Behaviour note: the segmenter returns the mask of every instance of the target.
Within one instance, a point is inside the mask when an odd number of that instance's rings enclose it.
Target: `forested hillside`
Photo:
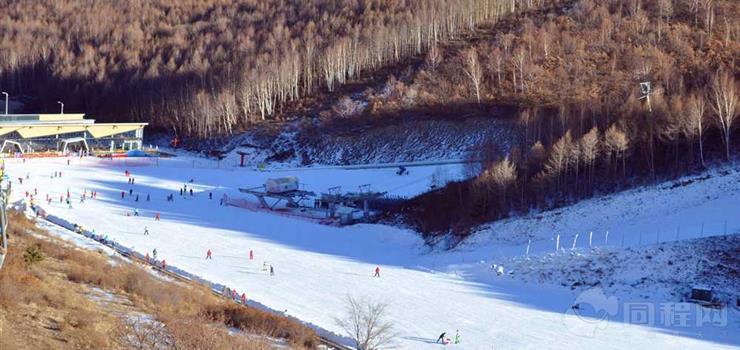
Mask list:
[[[473,157],[485,160],[472,171],[480,174],[472,180],[456,184],[418,199],[405,209],[414,225],[426,232],[454,231],[463,236],[478,224],[535,208],[552,208],[603,192],[700,169],[711,161],[731,160],[738,143],[732,135],[737,133],[740,94],[737,60],[740,55],[740,4],[736,1],[697,1],[675,0],[634,1],[603,1],[581,0],[566,8],[514,19],[508,30],[480,32],[478,40],[440,46],[439,53],[430,51],[425,65],[404,88],[399,100],[410,101],[405,108],[441,108],[466,101],[481,108],[503,103],[519,106],[518,122],[527,137],[507,156],[484,144]],[[640,88],[643,82],[650,82],[649,92]]]
[[[38,110],[54,110],[56,100],[66,101],[68,111],[82,111],[104,118],[148,121],[187,136],[205,137],[227,134],[250,123],[277,118],[282,110],[319,91],[332,91],[346,82],[383,67],[394,65],[478,25],[495,22],[507,14],[560,1],[554,0],[411,0],[403,1],[353,0],[279,1],[246,0],[64,1],[40,0],[18,1],[0,0],[3,14],[0,24],[0,87],[14,95],[36,98],[28,104]]]

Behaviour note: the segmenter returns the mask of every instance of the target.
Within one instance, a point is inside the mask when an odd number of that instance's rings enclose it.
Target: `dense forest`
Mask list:
[[[580,0],[562,11],[518,18],[511,30],[494,32],[473,44],[440,46],[439,53],[429,52],[426,65],[403,87],[400,101],[419,107],[442,106],[466,101],[482,106],[500,103],[515,103],[520,109],[516,120],[526,135],[524,143],[516,145],[508,154],[483,144],[471,157],[473,180],[457,183],[417,199],[405,209],[413,224],[425,232],[455,232],[462,238],[478,224],[535,208],[550,208],[570,203],[597,193],[682,174],[706,166],[709,158],[715,162],[734,159],[732,151],[738,144],[733,135],[737,129],[740,97],[737,62],[740,54],[740,3],[733,1],[655,0],[609,1]]]
[[[492,23],[510,13],[559,2],[555,0],[318,0],[313,1],[209,0],[100,1],[4,0],[0,2],[4,14],[0,22],[0,86],[13,95],[36,97],[29,105],[39,110],[54,109],[56,100],[63,100],[70,110],[84,111],[104,119],[142,120],[187,136],[202,137],[229,134],[246,125],[279,117],[283,109],[318,91],[332,91],[348,81],[357,79],[365,73],[396,64],[410,57],[421,55],[432,47],[478,25]]]

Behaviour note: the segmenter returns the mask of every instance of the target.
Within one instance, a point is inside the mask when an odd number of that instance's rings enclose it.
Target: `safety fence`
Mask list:
[[[737,218],[716,218],[718,219],[690,223],[685,221],[671,225],[658,225],[649,228],[625,229],[616,232],[604,231],[590,231],[574,233],[558,233],[549,238],[528,240],[523,251],[523,256],[558,253],[577,252],[586,252],[592,249],[602,249],[636,247],[683,241],[689,239],[698,239],[738,233],[737,228],[738,222]]]
[[[48,214],[38,204],[30,207],[37,216],[42,218],[51,223],[95,241],[112,249],[122,256],[134,262],[144,264],[163,274],[180,281],[196,283],[203,285],[210,289],[214,295],[227,299],[240,305],[255,308],[297,321],[312,329],[319,337],[321,343],[329,349],[346,350],[351,350],[352,348],[342,344],[348,342],[345,338],[320,327],[270,308],[256,301],[248,300],[244,304],[240,299],[225,296],[230,289],[225,285],[212,282],[168,263],[164,265],[163,260],[156,260],[110,239],[105,239],[104,236],[84,229],[80,226],[60,217]]]

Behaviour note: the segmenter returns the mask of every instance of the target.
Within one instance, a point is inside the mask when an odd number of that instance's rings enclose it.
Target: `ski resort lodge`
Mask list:
[[[24,154],[31,153],[80,151],[89,152],[94,150],[98,153],[114,153],[124,151],[142,149],[143,129],[149,123],[95,123],[95,119],[85,119],[83,114],[2,114],[0,118],[0,139],[2,143],[1,153],[11,152]]]

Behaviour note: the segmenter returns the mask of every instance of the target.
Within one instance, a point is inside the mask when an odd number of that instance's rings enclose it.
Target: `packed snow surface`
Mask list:
[[[53,159],[6,160],[5,166],[13,185],[13,201],[24,200],[27,192],[49,213],[70,220],[141,252],[157,252],[167,263],[243,292],[252,300],[341,334],[333,318],[344,316],[344,301],[347,295],[389,303],[389,317],[398,332],[398,349],[431,349],[444,347],[434,342],[442,331],[451,337],[459,330],[463,341],[448,346],[463,349],[699,349],[738,348],[740,339],[737,310],[731,307],[723,322],[684,325],[640,324],[625,322],[622,304],[614,305],[614,296],[584,295],[556,285],[528,283],[480,266],[524,255],[529,241],[531,255],[552,253],[559,233],[561,249],[571,248],[574,233],[582,235],[575,249],[587,249],[589,231],[594,245],[609,249],[648,244],[648,235],[666,229],[661,242],[736,232],[740,231],[740,172],[728,170],[672,188],[670,184],[582,202],[571,208],[499,222],[484,229],[467,243],[452,251],[429,250],[415,232],[383,225],[327,226],[314,221],[218,204],[222,194],[250,199],[237,188],[261,186],[267,178],[296,175],[308,191],[321,192],[338,185],[345,191],[355,191],[359,185],[368,184],[375,190],[408,197],[428,190],[435,176],[459,177],[463,169],[458,165],[415,167],[406,176],[395,175],[395,169],[291,169],[275,172],[235,168],[222,169],[194,158],[182,157],[173,159],[113,160],[81,158]],[[572,312],[571,305],[590,302],[596,312],[590,317]],[[70,191],[72,209],[59,199]],[[136,182],[131,186],[123,171],[129,170]],[[179,196],[183,184],[195,194]],[[661,299],[662,294],[649,301],[656,303],[679,301]],[[276,269],[273,277],[264,267],[271,265]],[[372,277],[376,266],[380,267],[380,278]],[[205,260],[207,250],[213,251],[213,260]],[[168,194],[174,194],[174,202],[165,201]],[[47,193],[52,199],[51,205],[45,201]],[[98,198],[89,198],[94,190]],[[79,198],[86,192],[84,204]],[[62,177],[52,176],[61,170]]]

